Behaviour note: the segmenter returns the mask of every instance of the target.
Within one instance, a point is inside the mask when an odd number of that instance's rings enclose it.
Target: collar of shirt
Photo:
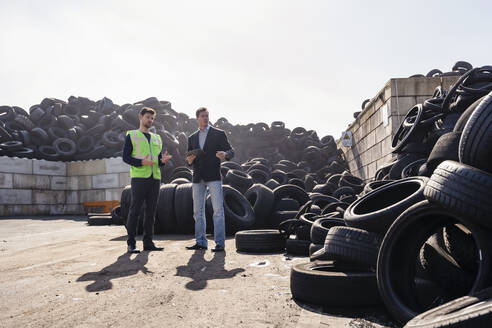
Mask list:
[[[210,125],[206,125],[208,126],[204,129],[206,130],[199,129],[199,131],[206,132],[208,132],[210,128]]]

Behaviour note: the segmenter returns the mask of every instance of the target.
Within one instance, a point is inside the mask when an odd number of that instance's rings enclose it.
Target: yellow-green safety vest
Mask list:
[[[149,178],[152,173],[154,179],[160,180],[161,175],[158,163],[158,156],[162,150],[162,141],[160,135],[150,132],[151,137],[150,140],[150,148],[148,139],[145,136],[140,130],[131,130],[126,132],[131,138],[133,149],[131,156],[135,158],[142,159],[149,155],[148,159],[155,162],[156,164],[149,166],[142,166],[138,167],[134,166],[130,166],[130,176],[138,178]]]

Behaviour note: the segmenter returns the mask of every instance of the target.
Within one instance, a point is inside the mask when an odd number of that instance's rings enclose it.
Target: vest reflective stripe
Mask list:
[[[150,177],[152,174],[154,179],[160,180],[161,175],[158,163],[158,156],[161,152],[162,148],[162,142],[160,136],[150,132],[151,137],[150,140],[150,148],[149,145],[149,141],[140,130],[131,130],[126,133],[129,135],[132,142],[133,150],[131,156],[142,160],[149,155],[149,160],[156,162],[156,164],[149,166],[142,166],[138,167],[134,166],[130,167],[130,177],[146,178]]]

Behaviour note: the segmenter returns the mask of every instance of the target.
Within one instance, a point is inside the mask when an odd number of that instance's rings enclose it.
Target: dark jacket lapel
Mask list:
[[[207,137],[206,137],[203,149],[205,151],[207,149],[207,145],[211,142],[210,141],[213,137],[213,135],[215,132],[214,128],[211,125],[207,134]]]
[[[199,145],[199,132],[197,131],[193,136],[192,144],[193,148],[193,149],[197,149],[200,148]]]

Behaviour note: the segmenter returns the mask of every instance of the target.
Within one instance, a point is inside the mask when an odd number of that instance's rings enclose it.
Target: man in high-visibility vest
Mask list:
[[[150,251],[164,250],[162,247],[156,247],[153,241],[153,235],[154,219],[160,187],[161,175],[159,166],[163,165],[173,157],[166,152],[162,153],[162,142],[161,137],[157,134],[149,131],[152,125],[156,113],[152,108],[144,107],[139,111],[140,129],[127,131],[123,153],[123,161],[130,165],[131,187],[131,204],[126,227],[128,234],[127,244],[129,253],[137,253],[141,252],[136,248],[136,242],[135,238],[136,234],[138,217],[144,201],[146,204],[146,208],[143,226],[143,249]]]

